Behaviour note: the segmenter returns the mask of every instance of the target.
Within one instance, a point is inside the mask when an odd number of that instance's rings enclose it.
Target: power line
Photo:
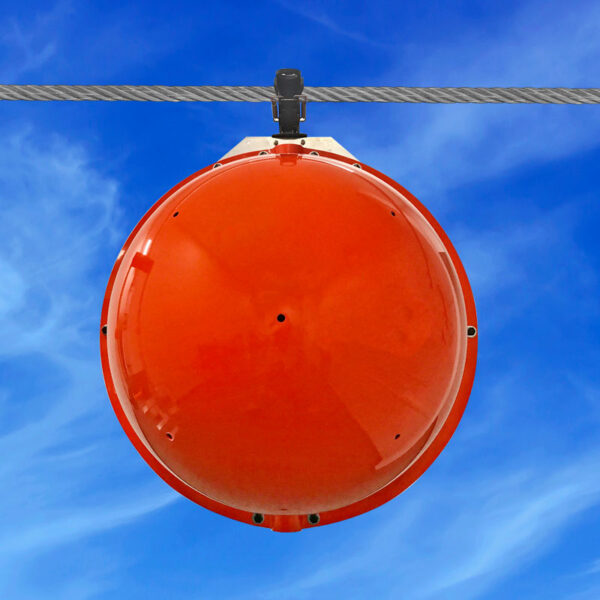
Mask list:
[[[369,102],[392,103],[489,103],[574,104],[600,104],[600,88],[542,88],[520,87],[305,87],[303,94],[308,102]],[[137,101],[166,102],[270,102],[276,97],[272,86],[202,86],[120,85],[10,85],[0,85],[0,100],[51,101]]]

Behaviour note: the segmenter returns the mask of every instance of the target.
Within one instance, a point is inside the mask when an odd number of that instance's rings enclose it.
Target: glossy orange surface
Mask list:
[[[320,514],[319,525],[354,516],[383,503],[413,483],[433,461],[453,433],[465,407],[474,376],[477,338],[466,335],[468,326],[476,327],[475,309],[467,278],[453,247],[435,220],[404,188],[370,168],[329,152],[313,156],[303,146],[285,144],[262,156],[256,152],[224,160],[221,166],[205,168],[170,191],[150,210],[129,238],[111,274],[102,314],[101,350],[106,384],[117,416],[134,445],[156,472],[181,493],[209,509],[251,524],[254,512],[265,516],[261,525],[286,532],[312,526],[306,515]]]

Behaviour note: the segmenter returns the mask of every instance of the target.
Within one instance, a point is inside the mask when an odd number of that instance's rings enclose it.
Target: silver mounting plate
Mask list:
[[[312,150],[318,150],[335,153],[356,160],[358,160],[332,137],[309,137],[289,139],[279,139],[268,136],[262,137],[247,137],[242,140],[221,158],[221,160],[237,155],[249,152],[268,150],[279,144],[284,144],[288,143],[301,144]]]

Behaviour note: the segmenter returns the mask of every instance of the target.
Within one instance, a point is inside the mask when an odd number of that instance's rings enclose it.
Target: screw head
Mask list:
[[[310,513],[307,517],[308,521],[311,525],[315,525],[319,523],[320,521],[320,515],[315,513],[311,514]]]

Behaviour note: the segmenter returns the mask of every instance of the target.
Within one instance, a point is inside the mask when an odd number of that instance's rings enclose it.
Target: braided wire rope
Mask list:
[[[308,102],[369,102],[392,103],[488,103],[574,104],[600,104],[600,88],[542,88],[520,87],[306,87],[303,92]],[[186,86],[138,85],[27,85],[5,84],[0,86],[0,100],[53,101],[140,101],[163,102],[260,102],[271,101],[274,97],[273,86]]]

